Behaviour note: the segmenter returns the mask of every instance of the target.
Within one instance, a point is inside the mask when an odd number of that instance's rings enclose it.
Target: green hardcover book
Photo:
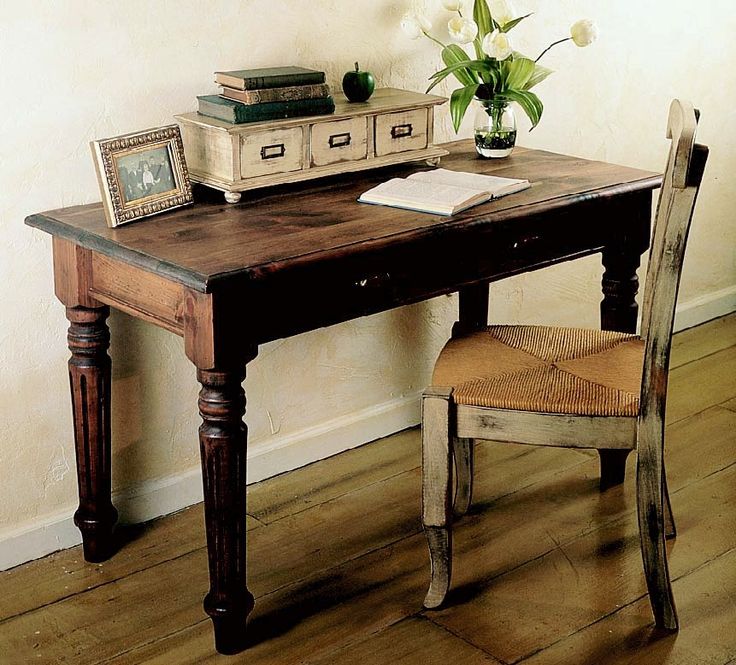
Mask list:
[[[238,124],[305,116],[324,115],[333,113],[335,109],[333,97],[280,102],[276,102],[248,105],[216,95],[197,96],[199,104],[198,110],[200,114],[220,119],[231,123]]]
[[[313,84],[320,84],[325,82],[325,72],[293,66],[286,67],[279,67],[215,72],[215,81],[220,85],[240,90],[251,90]]]

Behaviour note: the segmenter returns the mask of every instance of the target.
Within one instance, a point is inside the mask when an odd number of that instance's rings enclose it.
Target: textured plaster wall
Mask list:
[[[169,123],[173,114],[194,109],[194,95],[216,91],[211,75],[215,69],[297,63],[326,70],[333,85],[356,59],[376,74],[379,84],[423,90],[428,76],[440,65],[437,51],[428,41],[409,42],[395,26],[410,0],[277,0],[124,2],[0,0],[0,101],[0,229],[0,539],[74,506],[76,489],[66,368],[65,316],[53,296],[49,236],[21,224],[27,213],[100,199],[88,146],[89,140]],[[712,144],[713,151],[685,269],[682,300],[696,299],[736,284],[733,213],[736,196],[729,185],[735,164],[734,93],[728,73],[733,68],[735,22],[727,0],[709,0],[693,12],[691,2],[658,0],[634,5],[602,0],[518,1],[519,10],[539,12],[518,35],[526,37],[519,47],[534,54],[581,16],[596,17],[603,33],[599,42],[584,52],[569,44],[555,49],[545,63],[559,71],[538,89],[547,107],[542,125],[531,134],[521,131],[521,144],[652,169],[661,167],[667,148],[663,133],[669,99],[675,95],[693,98],[703,111],[702,140]],[[455,312],[455,298],[445,298],[266,345],[250,367],[246,388],[251,406],[247,417],[254,451],[280,436],[420,390],[427,382],[432,360],[447,336]],[[118,490],[198,466],[195,376],[178,338],[114,312],[112,316],[114,485]],[[491,306],[496,320],[597,324],[599,261],[593,258],[494,286]],[[446,113],[439,111],[438,141],[451,138]],[[440,1],[426,0],[435,15]]]

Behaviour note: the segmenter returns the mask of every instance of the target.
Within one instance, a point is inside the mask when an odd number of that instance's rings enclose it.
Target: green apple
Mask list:
[[[360,71],[358,63],[356,62],[354,71],[347,72],[343,77],[342,86],[345,95],[350,102],[364,102],[370,98],[375,88],[375,80],[373,76],[370,72]]]

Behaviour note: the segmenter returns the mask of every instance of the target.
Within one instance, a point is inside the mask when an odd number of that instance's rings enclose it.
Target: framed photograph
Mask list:
[[[91,146],[101,190],[107,225],[113,227],[188,204],[192,202],[192,190],[185,159],[180,131],[177,125],[164,127],[91,142]]]

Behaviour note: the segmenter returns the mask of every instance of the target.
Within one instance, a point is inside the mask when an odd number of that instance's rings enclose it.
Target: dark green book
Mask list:
[[[220,119],[231,123],[238,124],[297,117],[331,114],[335,109],[334,99],[330,96],[322,98],[266,103],[248,105],[216,95],[197,96],[199,104],[198,112],[203,115]]]
[[[248,90],[314,84],[320,84],[325,82],[325,72],[293,66],[285,67],[278,67],[215,72],[215,81],[220,85],[240,90]]]

